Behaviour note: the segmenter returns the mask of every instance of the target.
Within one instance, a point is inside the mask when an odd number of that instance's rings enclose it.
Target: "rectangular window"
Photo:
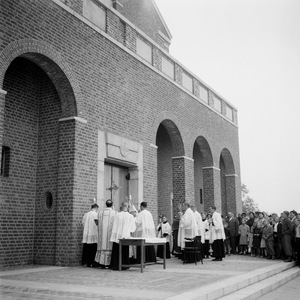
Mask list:
[[[185,73],[184,72],[182,73],[183,87],[184,87],[192,93],[193,91],[193,82],[192,78]]]
[[[233,119],[233,112],[232,108],[226,105],[226,117],[232,121]]]
[[[1,166],[1,176],[6,177],[10,176],[9,175],[10,156],[10,148],[5,146],[2,146]]]
[[[136,39],[136,53],[141,57],[150,63],[152,63],[152,47],[145,42],[141,39],[138,36]]]
[[[214,107],[217,111],[221,113],[222,112],[221,101],[220,99],[215,96],[214,97]]]
[[[208,90],[200,85],[199,88],[200,95],[200,99],[207,103],[208,103]]]
[[[99,6],[94,3],[90,0],[84,0],[83,3],[83,16],[93,23],[97,26],[104,31],[106,31],[106,12],[105,8]]]
[[[164,73],[171,78],[174,79],[174,64],[172,63],[164,57],[162,55],[162,72]]]

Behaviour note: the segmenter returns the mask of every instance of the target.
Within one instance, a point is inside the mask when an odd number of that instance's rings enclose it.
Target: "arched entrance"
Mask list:
[[[172,120],[163,120],[158,127],[156,138],[157,154],[157,169],[158,191],[158,215],[165,214],[170,221],[173,221],[173,216],[177,209],[178,204],[184,202],[186,197],[185,192],[185,181],[184,170],[185,166],[184,157],[184,148],[182,138],[178,128]]]
[[[231,154],[227,148],[222,150],[220,157],[220,161],[219,166],[220,170],[221,192],[221,205],[222,213],[225,217],[229,211],[236,213],[237,208],[236,205],[236,177],[234,163]]]
[[[207,210],[211,204],[210,198],[214,197],[209,195],[209,189],[207,185],[207,179],[206,182],[204,176],[208,177],[207,176],[207,171],[205,174],[202,169],[209,167],[213,165],[213,160],[211,150],[207,141],[204,137],[200,136],[196,140],[194,144],[193,152],[194,166],[194,177],[195,199],[195,204],[198,210],[202,212]]]
[[[30,45],[21,41],[17,45],[11,44],[4,50],[11,54],[0,57],[7,59],[0,62],[3,68],[0,77],[3,84],[2,89],[6,92],[4,99],[0,104],[4,113],[1,122],[2,133],[0,141],[3,159],[3,148],[9,156],[4,153],[6,164],[6,174],[1,174],[0,180],[1,196],[4,200],[3,208],[7,219],[6,227],[3,235],[8,237],[9,242],[5,246],[3,253],[4,259],[4,265],[12,265],[38,263],[53,265],[57,263],[57,254],[59,230],[57,225],[61,212],[61,202],[58,198],[65,198],[60,187],[66,185],[66,181],[59,180],[60,168],[60,158],[65,154],[65,148],[69,149],[68,134],[63,138],[65,146],[61,144],[62,136],[64,132],[61,120],[76,116],[77,110],[75,96],[69,80],[59,65],[41,52],[48,52],[49,56],[54,56],[57,62],[61,62],[60,56],[47,45],[36,41]],[[64,217],[68,217],[72,208],[66,213],[64,213]],[[36,50],[43,45],[43,50]]]

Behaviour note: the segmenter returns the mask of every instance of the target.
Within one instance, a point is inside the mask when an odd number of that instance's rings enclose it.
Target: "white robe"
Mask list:
[[[98,215],[98,242],[97,251],[95,259],[95,261],[103,265],[110,265],[111,256],[112,250],[112,242],[110,242],[111,234],[114,221],[117,212],[111,208],[105,208],[104,210],[99,212]]]
[[[212,223],[210,227],[211,235],[211,237],[210,242],[212,243],[216,240],[225,240],[225,234],[223,224],[223,222],[220,214],[216,212],[215,211],[212,215]]]
[[[136,226],[134,217],[130,213],[122,211],[116,215],[114,220],[112,232],[110,240],[112,242],[119,243],[119,239],[125,238],[126,239],[131,238],[131,233],[135,231],[136,230]]]
[[[201,236],[201,242],[204,243],[205,243],[205,231],[204,224],[202,220],[202,218],[199,212],[197,211],[194,212],[197,225],[198,230],[197,231],[197,236]]]
[[[207,218],[204,222],[203,220],[205,235],[205,240],[210,240],[210,226],[208,221]]]
[[[82,243],[93,244],[98,242],[98,230],[97,225],[96,225],[94,220],[97,219],[97,212],[93,210],[91,210],[83,216],[82,223],[84,227]]]
[[[166,241],[170,243],[171,239],[171,235],[172,229],[169,223],[167,222],[165,223],[159,223],[158,227],[157,225],[157,231],[161,226],[161,230],[158,231],[158,235],[156,236],[159,238],[163,238],[164,236],[162,235],[167,234],[168,234],[165,238],[168,240]]]
[[[182,250],[185,246],[185,238],[193,238],[198,235],[197,234],[198,229],[194,212],[189,208],[188,208],[182,216],[179,224],[178,237],[178,246],[182,248]]]
[[[148,210],[145,209],[141,211],[135,219],[136,225],[137,226],[135,234],[136,237],[151,238],[155,238],[156,236],[155,226],[154,223],[152,215]]]

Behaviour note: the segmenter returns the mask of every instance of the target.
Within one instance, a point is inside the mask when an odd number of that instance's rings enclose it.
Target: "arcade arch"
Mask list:
[[[182,138],[177,126],[172,120],[167,119],[162,121],[158,127],[156,136],[157,156],[157,172],[158,214],[165,214],[169,220],[173,220],[174,211],[177,211],[177,206],[185,200],[185,195],[184,191],[185,187],[184,164],[184,146]]]
[[[10,146],[10,170],[8,178],[1,178],[2,191],[8,213],[7,217],[10,221],[8,225],[11,229],[15,228],[17,222],[21,226],[16,234],[9,239],[14,246],[10,248],[13,253],[9,257],[14,260],[13,264],[40,263],[52,265],[56,263],[57,229],[57,213],[60,208],[57,197],[61,192],[59,186],[65,183],[58,183],[60,155],[64,155],[64,146],[60,144],[60,136],[65,135],[61,125],[64,119],[75,119],[78,113],[77,103],[72,85],[75,86],[77,96],[80,98],[80,90],[72,71],[57,52],[43,42],[24,40],[8,45],[3,52],[7,55],[2,55],[0,78],[1,86],[6,93],[4,99],[0,103],[1,108],[4,112],[4,117],[0,121],[2,123],[3,133],[0,138],[1,147]],[[49,209],[49,200],[45,195],[51,190],[51,209]],[[18,211],[15,211],[14,203],[18,203]],[[64,141],[67,147],[68,140],[66,135]],[[70,82],[68,75],[72,78]]]
[[[234,162],[231,154],[228,149],[224,148],[221,153],[220,156],[219,166],[220,170],[220,174],[221,196],[221,204],[222,214],[226,216],[229,211],[236,213],[237,208],[236,205],[236,176]]]
[[[205,200],[211,198],[207,184],[206,185],[207,179],[203,177],[205,176],[207,177],[207,173],[203,172],[203,168],[208,168],[213,166],[213,159],[210,147],[207,141],[203,136],[198,136],[194,144],[193,150],[194,168],[194,186],[195,204],[199,212],[200,211],[207,211],[210,202]]]

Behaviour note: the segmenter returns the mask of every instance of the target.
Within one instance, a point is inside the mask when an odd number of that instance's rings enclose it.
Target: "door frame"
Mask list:
[[[130,179],[128,183],[128,192],[132,198],[132,202],[137,208],[143,200],[143,146],[139,143],[117,135],[99,130],[98,133],[98,142],[97,165],[97,203],[101,210],[105,208],[104,189],[104,168],[105,163],[109,163],[121,166],[127,167],[130,175]]]

